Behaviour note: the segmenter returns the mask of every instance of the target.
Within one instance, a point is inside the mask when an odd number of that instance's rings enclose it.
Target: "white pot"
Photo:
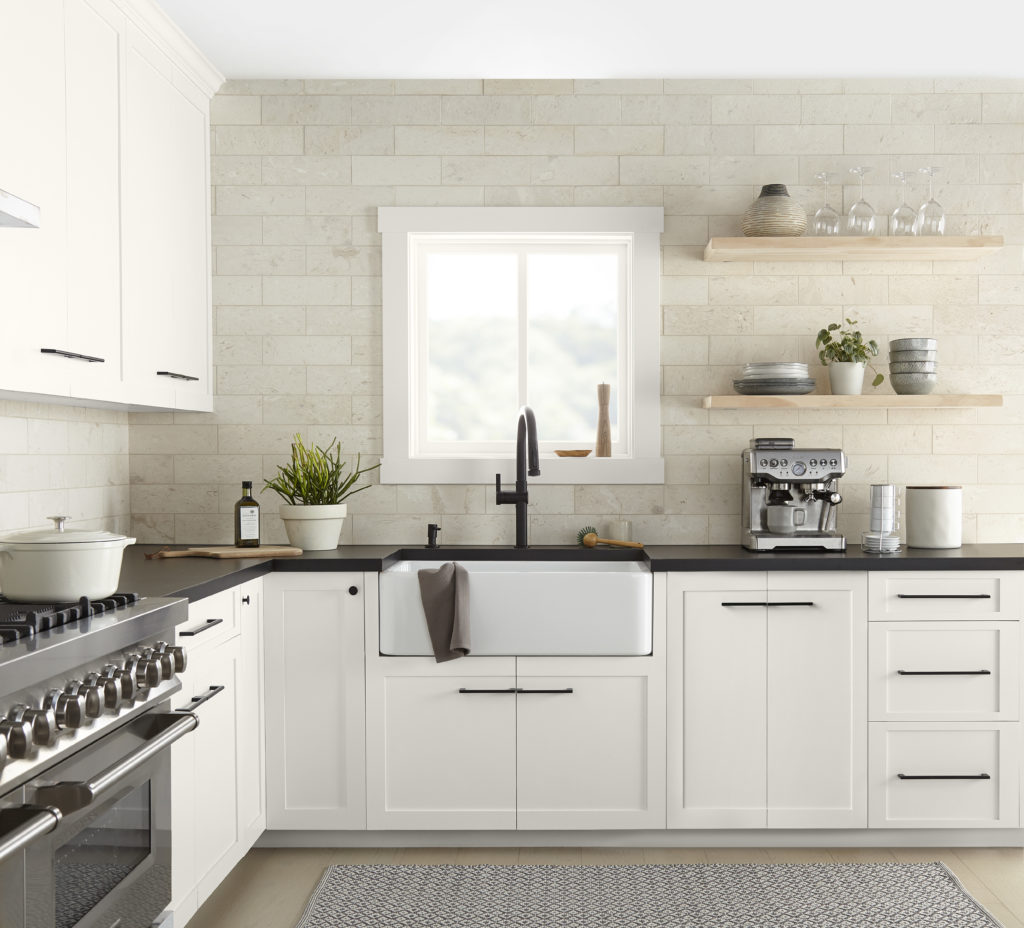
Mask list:
[[[347,513],[347,504],[329,505],[298,505],[282,504],[279,508],[279,514],[284,524],[290,544],[306,551],[332,550],[338,547],[342,526]]]
[[[865,362],[843,362],[831,361],[828,366],[831,392],[834,395],[860,395],[862,391],[865,369]]]
[[[117,591],[124,548],[134,543],[136,539],[103,531],[68,530],[64,528],[65,516],[52,517],[57,527],[50,529],[36,529],[0,535],[0,592],[10,600],[21,602],[70,602],[84,596],[94,599],[106,598]]]

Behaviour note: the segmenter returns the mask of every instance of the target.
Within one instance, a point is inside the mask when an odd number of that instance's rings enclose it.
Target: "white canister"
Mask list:
[[[907,543],[909,547],[930,548],[959,548],[962,543],[962,486],[911,487],[907,486],[905,502]]]

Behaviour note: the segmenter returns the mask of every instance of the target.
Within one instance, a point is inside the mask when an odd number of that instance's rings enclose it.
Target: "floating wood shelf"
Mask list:
[[[813,237],[712,237],[705,248],[704,260],[720,262],[753,261],[835,261],[858,260],[895,261],[954,261],[975,260],[998,251],[1005,243],[1002,235],[977,235],[973,236],[906,236],[862,237],[857,236]]]
[[[915,408],[920,409],[992,407],[1003,405],[1003,396],[990,394],[976,395],[897,395],[893,394],[847,395],[814,394],[794,395],[749,395],[732,394],[704,396],[702,404],[705,409],[795,409],[824,408],[847,409],[882,408]]]

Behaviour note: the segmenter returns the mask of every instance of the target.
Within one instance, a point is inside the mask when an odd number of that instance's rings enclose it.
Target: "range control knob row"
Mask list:
[[[69,695],[82,697],[84,699],[85,713],[86,718],[93,719],[98,718],[102,713],[104,708],[99,687],[94,685],[89,685],[80,680],[72,680],[66,684],[64,692]]]
[[[133,678],[139,690],[146,690],[157,686],[162,682],[163,674],[160,662],[144,655],[132,654],[128,658],[125,664],[125,669]]]
[[[39,709],[30,707],[24,704],[17,704],[8,712],[7,720],[19,724],[27,722],[31,727],[33,742],[38,745],[45,746],[50,744],[57,734],[57,725],[54,710],[45,708]]]
[[[187,666],[187,654],[183,646],[171,646],[166,642],[158,641],[155,646],[155,652],[162,654],[167,654],[171,655],[173,662],[173,673],[183,673]]]
[[[121,700],[127,703],[132,703],[139,695],[134,676],[130,671],[115,664],[106,664],[101,672],[100,680],[113,680],[117,682],[119,688]]]
[[[107,674],[105,667],[103,673],[90,673],[84,679],[85,685],[95,689],[102,694],[103,708],[116,712],[119,708],[122,700],[121,673]]]
[[[48,692],[44,698],[43,708],[54,711],[57,730],[68,729],[75,729],[80,727],[86,722],[86,699],[85,695],[71,694],[55,689]]]
[[[159,665],[161,673],[162,680],[169,680],[173,678],[175,673],[174,663],[175,664],[174,656],[170,653],[165,651],[163,652],[151,648],[143,651],[143,659],[154,661]]]
[[[33,724],[27,720],[16,721],[9,718],[0,720],[0,741],[5,742],[7,756],[13,759],[22,759],[27,756],[33,743]]]

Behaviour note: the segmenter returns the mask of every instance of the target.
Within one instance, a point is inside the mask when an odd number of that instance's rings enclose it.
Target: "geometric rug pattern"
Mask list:
[[[347,865],[327,868],[296,928],[1001,928],[998,922],[966,892],[951,871],[939,863],[606,865],[602,866],[508,865]]]

